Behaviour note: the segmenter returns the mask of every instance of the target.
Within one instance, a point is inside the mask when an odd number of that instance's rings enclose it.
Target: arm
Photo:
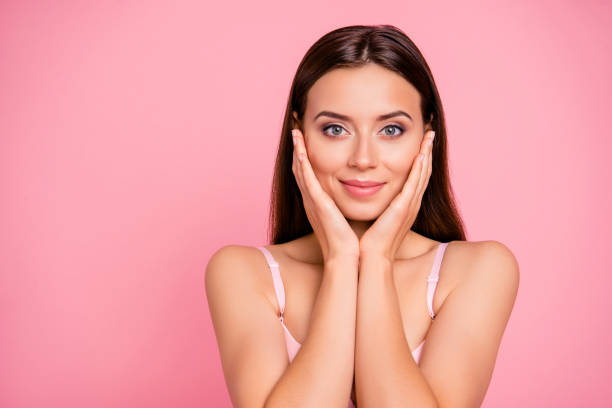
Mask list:
[[[276,310],[262,294],[264,290],[260,285],[263,279],[257,279],[252,266],[260,261],[264,272],[264,257],[255,249],[238,246],[226,246],[217,251],[211,258],[206,269],[205,281],[208,303],[218,345],[224,376],[233,406],[238,408],[251,407],[346,407],[352,384],[355,317],[357,282],[357,262],[330,262],[326,265],[325,273],[314,308],[308,336],[292,363],[288,364],[287,352],[283,330]]]
[[[326,264],[321,284],[313,311],[308,335],[297,354],[272,391],[266,402],[265,407],[286,407],[290,406],[311,407],[338,407],[345,408],[349,399],[352,386],[354,363],[354,343],[358,260],[342,260],[331,260]]]
[[[519,286],[519,268],[515,257],[507,247],[496,241],[483,241],[474,246],[472,269],[466,279],[448,295],[429,330],[419,366],[414,361],[400,328],[402,324],[398,308],[384,299],[397,299],[394,289],[390,288],[390,268],[371,261],[364,263],[364,268],[360,270],[358,297],[356,352],[356,383],[358,402],[366,406],[384,406],[479,407],[484,398],[491,379],[500,343],[512,310]],[[388,313],[385,319],[374,319],[377,313]],[[367,338],[367,332],[374,332],[378,334]],[[365,290],[367,283],[375,287]]]
[[[393,279],[391,262],[385,257],[366,257],[362,259],[359,269],[359,275],[355,359],[355,379],[357,400],[359,407],[436,407],[436,398],[412,356],[411,351],[405,339],[397,295]]]

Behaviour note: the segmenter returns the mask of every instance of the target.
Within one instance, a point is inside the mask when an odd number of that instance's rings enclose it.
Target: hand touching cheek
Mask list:
[[[397,251],[404,238],[414,223],[420,208],[423,194],[428,184],[432,169],[432,149],[435,131],[428,131],[422,141],[419,155],[415,156],[409,175],[400,192],[391,202],[387,208],[361,237],[359,244],[361,256],[376,257],[383,257],[393,262]]]

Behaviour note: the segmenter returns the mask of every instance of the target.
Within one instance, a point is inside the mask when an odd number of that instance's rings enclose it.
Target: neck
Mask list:
[[[351,227],[358,238],[359,240],[367,230],[373,223],[374,222],[373,220],[369,221],[358,221],[346,219]]]
[[[410,229],[405,237],[397,254],[397,258],[402,259],[407,259],[418,256],[427,250],[431,245],[431,243],[425,243],[421,236]],[[368,221],[358,221],[347,219],[347,221],[359,239],[360,239],[370,226],[373,224],[374,220]],[[307,238],[312,244],[317,254],[316,258],[319,260],[315,262],[322,262],[322,258],[318,241],[314,233],[310,233]]]

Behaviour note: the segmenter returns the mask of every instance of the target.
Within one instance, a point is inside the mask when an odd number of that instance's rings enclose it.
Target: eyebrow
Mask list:
[[[347,121],[352,122],[352,119],[348,116],[333,112],[329,111],[321,111],[315,116],[313,120],[315,120],[321,116],[327,116],[329,117]],[[402,115],[408,117],[412,121],[412,117],[404,111],[400,110],[397,110],[392,112],[378,116],[377,121],[381,121],[397,116]]]

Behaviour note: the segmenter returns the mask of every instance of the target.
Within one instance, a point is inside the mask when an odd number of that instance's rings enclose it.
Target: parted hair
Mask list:
[[[268,238],[271,244],[279,244],[296,239],[313,231],[304,208],[301,193],[292,172],[293,143],[290,129],[301,127],[305,110],[308,90],[322,75],[336,68],[351,68],[373,63],[398,73],[418,90],[423,123],[430,122],[436,136],[432,154],[432,172],[417,215],[412,230],[426,237],[443,242],[466,239],[463,222],[458,212],[449,178],[446,125],[442,104],[432,73],[421,52],[409,37],[397,27],[390,25],[353,25],[336,29],[322,36],[306,53],[298,67],[292,83],[285,111],[274,169],[270,203]],[[293,119],[292,110],[298,114],[298,120]],[[406,157],[407,162],[413,158]]]

